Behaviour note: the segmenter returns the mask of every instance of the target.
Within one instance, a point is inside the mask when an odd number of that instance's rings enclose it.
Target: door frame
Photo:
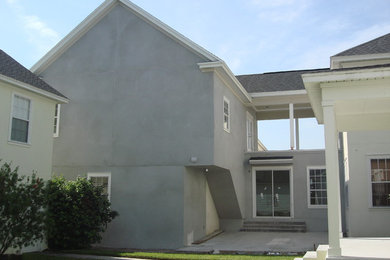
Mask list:
[[[279,219],[283,219],[294,218],[294,204],[293,193],[294,195],[293,188],[293,167],[291,166],[255,166],[257,167],[252,167],[252,212],[253,218],[265,219],[266,218]],[[256,171],[260,171],[258,170],[269,170],[273,171],[282,170],[289,170],[290,190],[290,215],[289,217],[277,216],[257,216],[256,213],[257,209],[256,204]]]

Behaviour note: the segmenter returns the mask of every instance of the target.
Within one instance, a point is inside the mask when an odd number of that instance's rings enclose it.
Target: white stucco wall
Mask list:
[[[1,165],[5,162],[10,162],[13,167],[19,166],[19,175],[31,176],[32,172],[36,171],[38,176],[45,180],[49,179],[51,175],[52,161],[53,125],[55,106],[55,102],[49,99],[6,83],[0,81],[0,153]],[[9,141],[12,103],[12,98],[15,93],[31,100],[30,129],[30,137],[29,135],[30,144],[19,144]],[[21,251],[33,251],[45,249],[45,244],[39,244],[34,247],[25,248]]]
[[[390,218],[390,207],[386,208],[376,208],[372,207],[370,172],[370,158],[378,156],[390,155],[390,131],[374,131],[370,132],[348,132],[348,158],[349,174],[348,188],[349,192],[348,196],[349,202],[348,217],[347,219],[348,223],[349,235],[353,237],[369,236],[376,237],[390,236],[390,227],[387,222]]]

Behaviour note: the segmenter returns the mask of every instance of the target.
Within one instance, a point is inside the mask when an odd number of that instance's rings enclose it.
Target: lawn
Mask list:
[[[137,258],[149,259],[174,260],[292,260],[299,256],[274,256],[252,255],[233,255],[215,254],[217,255],[209,254],[195,254],[173,253],[167,253],[145,252],[122,252],[106,250],[73,250],[71,251],[67,251],[62,253],[77,254],[85,254],[89,255],[110,256],[122,257]],[[40,259],[44,260],[49,259],[60,260],[73,259],[77,258],[67,258],[66,256],[60,257],[53,257],[52,255],[36,254],[26,254],[23,256],[23,260],[33,260]]]

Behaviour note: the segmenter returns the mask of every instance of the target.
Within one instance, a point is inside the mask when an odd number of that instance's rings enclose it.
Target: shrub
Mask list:
[[[4,163],[0,169],[0,255],[4,254],[8,248],[20,248],[31,245],[43,238],[43,232],[45,212],[42,209],[45,203],[44,184],[43,179],[37,178],[34,172],[31,177],[18,176],[18,167],[12,169],[10,164]]]
[[[67,181],[62,177],[56,177],[48,182],[47,189],[47,216],[46,229],[47,233],[48,247],[52,249],[76,249],[89,247],[93,244],[101,241],[101,234],[106,228],[108,223],[112,221],[118,214],[110,209],[110,203],[107,197],[102,194],[102,187],[96,187],[89,181],[84,178],[79,178],[75,181]]]

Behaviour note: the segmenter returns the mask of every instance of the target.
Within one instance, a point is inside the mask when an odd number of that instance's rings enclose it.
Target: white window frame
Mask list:
[[[91,177],[108,177],[108,185],[107,190],[108,200],[111,201],[111,173],[109,172],[95,173],[97,172],[90,172],[92,173],[87,173],[87,178],[89,181]]]
[[[231,114],[230,103],[229,99],[224,96],[223,99],[223,109],[222,107],[223,115],[223,127],[226,132],[230,133],[231,129]],[[225,111],[225,103],[227,104],[228,112],[226,115]],[[226,125],[228,126],[226,128],[225,126],[225,115],[227,119]]]
[[[247,111],[246,124],[247,147],[247,151],[250,152],[254,151],[254,117],[248,112]]]
[[[32,117],[33,103],[31,97],[18,93],[14,92],[16,93],[12,93],[11,112],[10,116],[9,131],[8,141],[11,143],[19,144],[24,145],[31,145],[31,132],[32,126],[31,128],[32,122]],[[29,101],[29,110],[28,121],[27,138],[27,142],[23,142],[15,140],[12,139],[12,126],[14,115],[14,107],[15,97],[26,99]]]
[[[326,175],[326,179],[327,177],[326,166],[324,165],[320,165],[316,166],[307,166],[307,196],[308,208],[314,208],[312,209],[321,208],[327,208],[327,205],[329,204],[323,205],[315,205],[311,204],[311,200],[310,193],[311,192],[310,185],[310,170],[325,170]],[[327,200],[328,198],[328,193],[327,195]],[[328,189],[325,190],[328,191]]]
[[[372,183],[373,183],[371,175],[371,160],[374,159],[390,159],[390,154],[369,154],[371,155],[367,155],[368,160],[367,165],[368,178],[369,190],[369,207],[373,209],[390,209],[390,206],[374,206],[373,203],[373,198]],[[382,183],[389,183],[386,181]]]
[[[59,136],[59,132],[60,116],[60,112],[61,106],[60,104],[56,104],[55,106],[54,121],[55,121],[54,126],[54,130],[53,137],[57,137]]]

